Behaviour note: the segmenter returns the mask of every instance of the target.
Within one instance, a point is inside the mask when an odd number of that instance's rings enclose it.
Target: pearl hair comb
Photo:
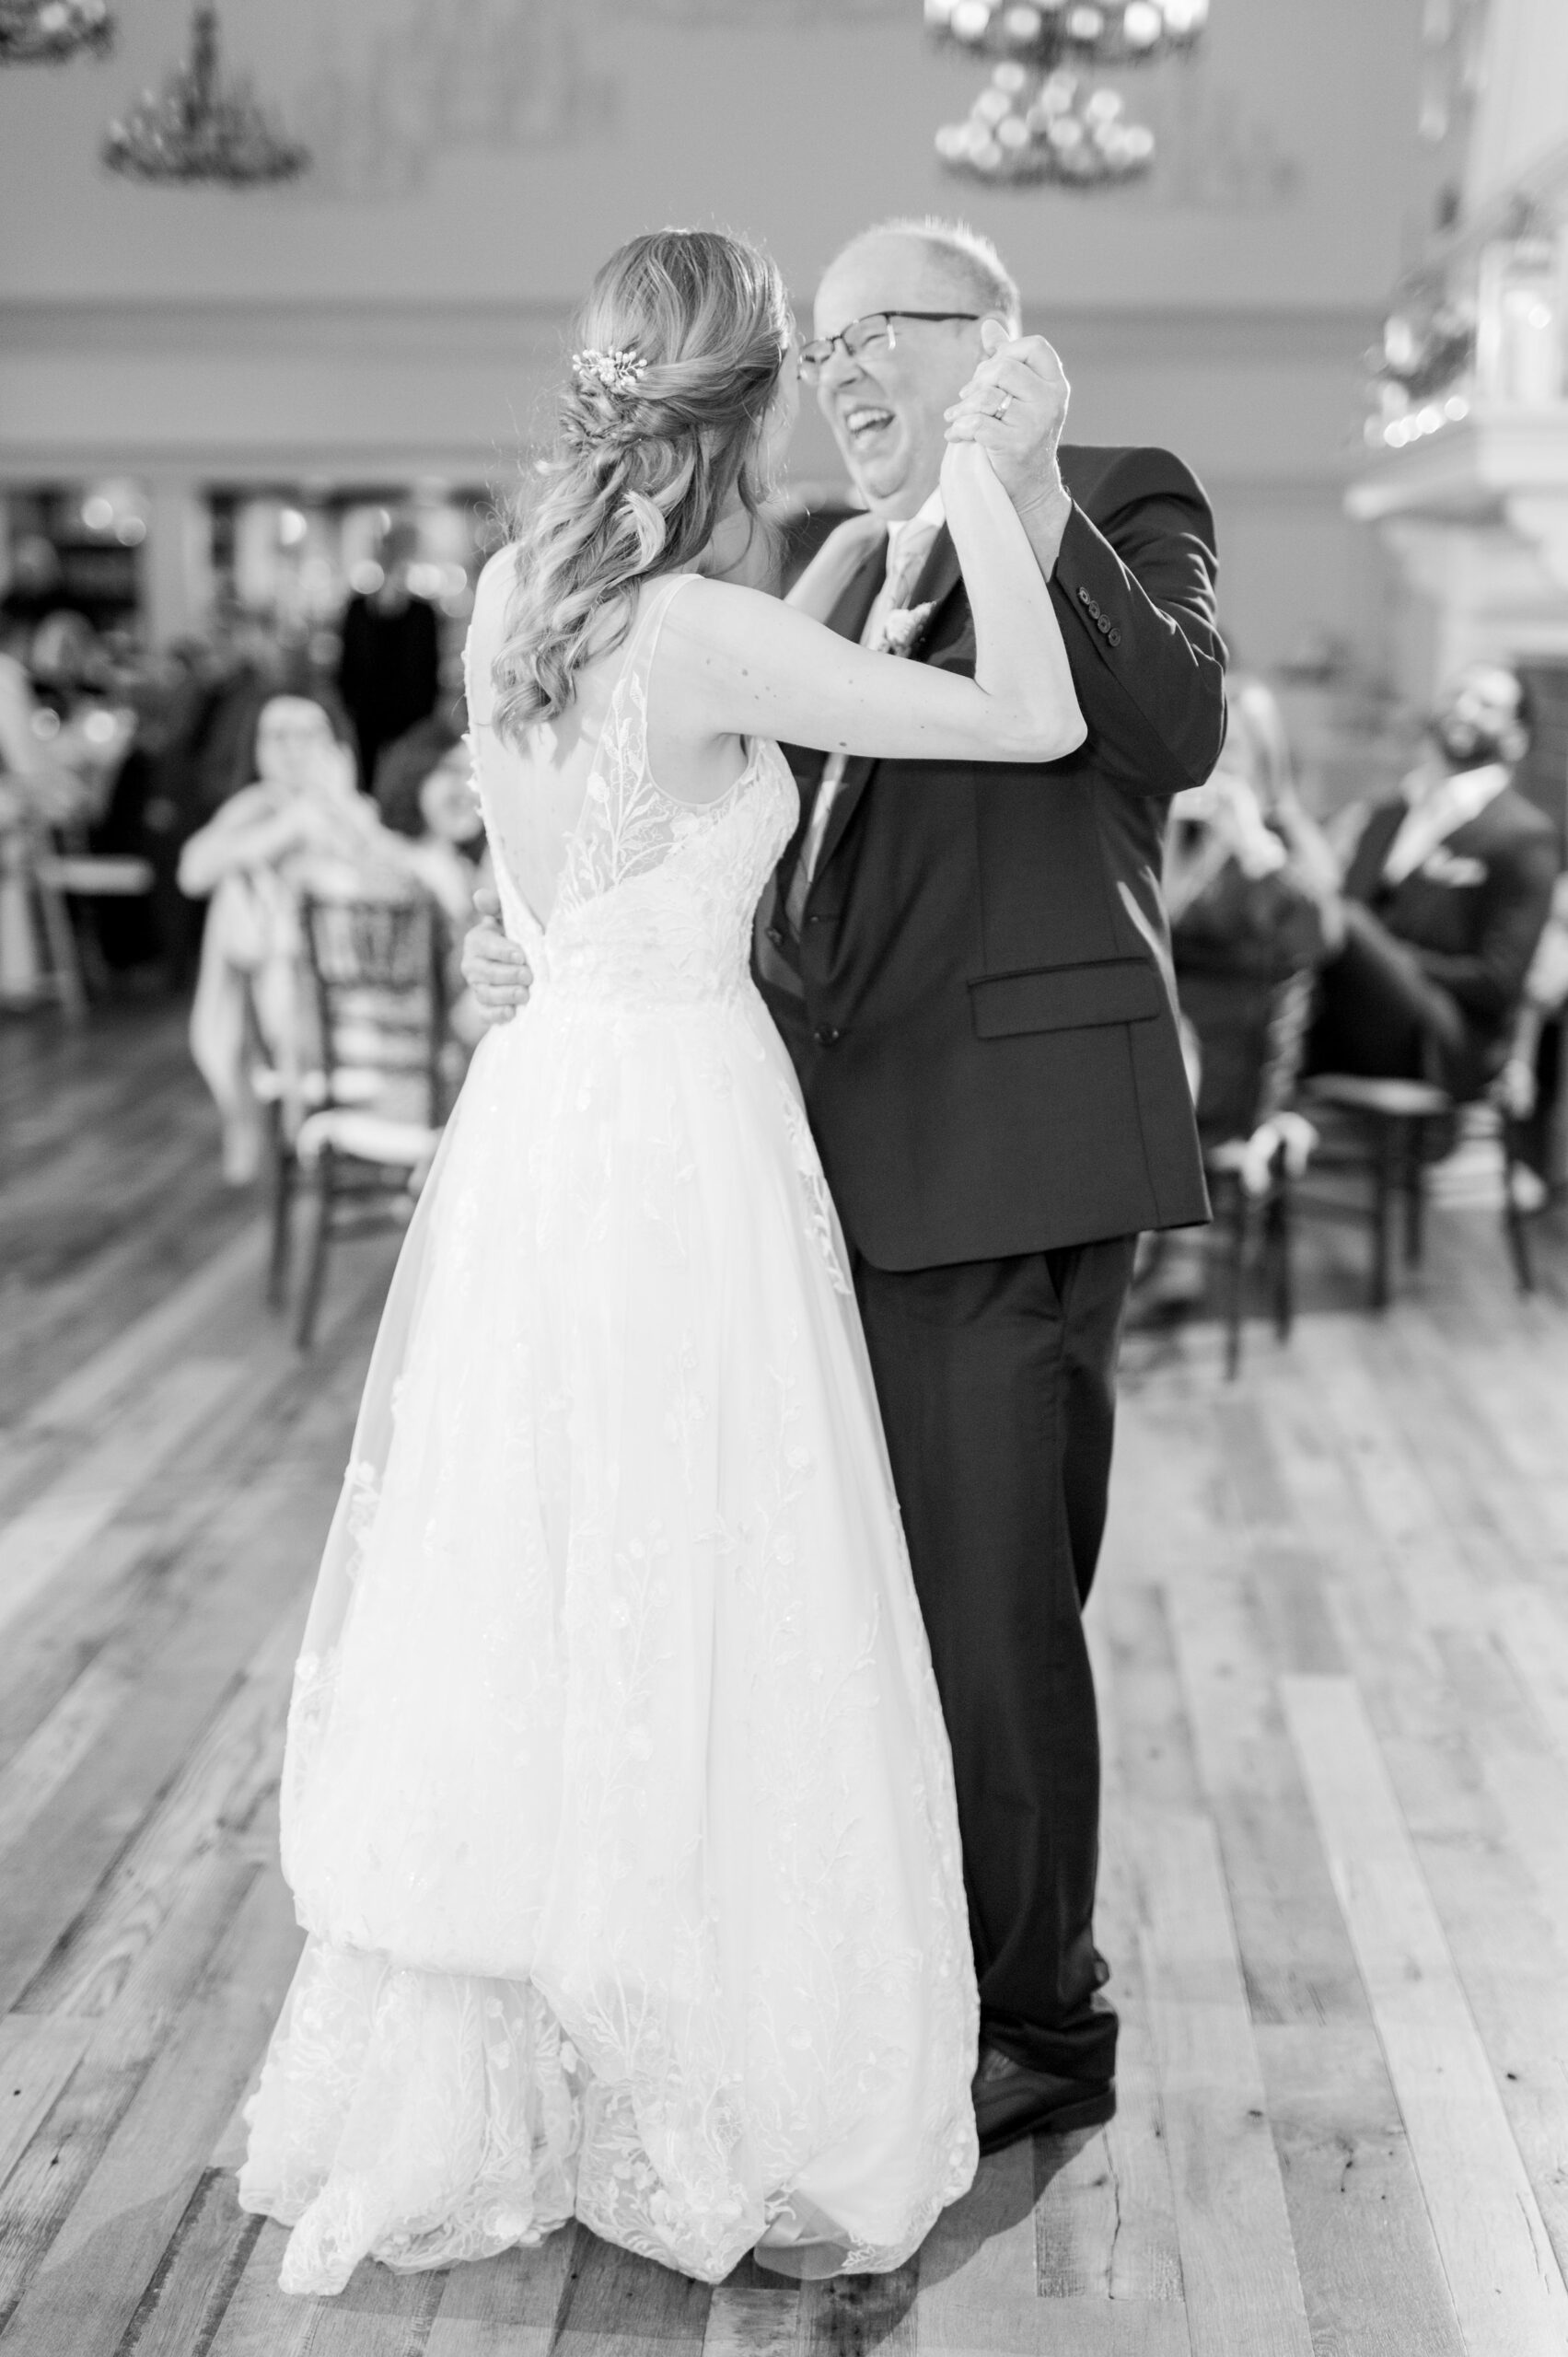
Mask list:
[[[595,384],[612,393],[624,395],[633,390],[645,375],[647,364],[640,356],[634,347],[604,350],[589,347],[572,355],[572,366],[580,383],[586,387]]]

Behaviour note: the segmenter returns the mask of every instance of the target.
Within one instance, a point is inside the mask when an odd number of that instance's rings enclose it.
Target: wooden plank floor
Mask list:
[[[791,2288],[748,2266],[713,2293],[567,2232],[539,2252],[421,2279],[363,2267],[339,2303],[287,2302],[275,2288],[283,2235],[236,2208],[238,2114],[298,1944],[275,1860],[275,1782],[291,1661],[395,1244],[372,1239],[341,1253],[317,1351],[302,1363],[259,1306],[262,1243],[253,1206],[218,1184],[215,1134],[171,1014],[106,1015],[73,1042],[47,1023],[0,1023],[0,2357],[591,2357],[591,2352],[945,2351],[951,2357],[1562,2357],[1568,2325],[1568,1241],[1543,1233],[1541,1296],[1518,1303],[1485,1213],[1438,1212],[1428,1268],[1380,1323],[1356,1307],[1353,1239],[1310,1242],[1307,1314],[1288,1351],[1254,1337],[1240,1384],[1224,1385],[1212,1330],[1128,1344],[1111,1533],[1089,1620],[1102,1696],[1107,1778],[1101,1929],[1123,2018],[1120,2116],[1107,2131],[999,2155],[900,2275]]]

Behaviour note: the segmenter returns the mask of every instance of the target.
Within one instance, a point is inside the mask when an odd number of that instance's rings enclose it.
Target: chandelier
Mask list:
[[[1156,148],[1153,131],[1127,117],[1120,91],[1089,80],[1089,69],[1146,63],[1191,49],[1207,22],[1208,0],[923,0],[926,27],[940,45],[998,61],[965,122],[945,125],[936,133],[936,152],[949,170],[993,183],[1095,186],[1129,180],[1148,168]]]
[[[106,166],[128,177],[151,181],[215,180],[237,186],[284,180],[295,177],[309,164],[309,152],[276,131],[243,81],[225,87],[220,80],[216,8],[207,0],[194,9],[190,54],[168,77],[161,94],[146,92],[123,119],[110,122],[101,153]]]
[[[114,26],[106,0],[0,0],[0,64],[63,62],[83,50],[103,52],[112,44]]]

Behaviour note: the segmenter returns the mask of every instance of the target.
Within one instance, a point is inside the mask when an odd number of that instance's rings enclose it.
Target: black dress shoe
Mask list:
[[[1105,2125],[1116,2112],[1115,2079],[1082,2080],[1030,2070],[993,2048],[982,2049],[972,2090],[981,2155],[995,2153],[1026,2137],[1040,2133],[1056,2134]]]

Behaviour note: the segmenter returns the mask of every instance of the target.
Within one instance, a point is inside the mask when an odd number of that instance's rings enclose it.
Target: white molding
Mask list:
[[[0,478],[33,482],[121,471],[159,482],[192,476],[213,483],[393,482],[438,474],[468,483],[505,482],[528,443],[547,431],[572,325],[565,306],[491,302],[136,302],[0,299]],[[1185,456],[1217,502],[1313,511],[1338,505],[1359,452],[1351,440],[1359,414],[1356,373],[1374,323],[1354,310],[1061,309],[1030,318],[1062,350],[1074,388],[1070,434],[1094,443],[1163,442]],[[802,475],[837,475],[839,463],[825,424],[807,403],[795,457]]]
[[[1428,618],[1427,642],[1436,679],[1451,675],[1467,661],[1533,655],[1559,659],[1568,652],[1568,401],[1532,411],[1489,409],[1380,459],[1348,488],[1345,504],[1352,517],[1375,525]]]
[[[34,297],[0,296],[0,351],[9,356],[90,353],[242,356],[252,353],[409,356],[436,338],[443,352],[469,356],[555,355],[571,331],[571,306],[475,300],[367,300],[128,301],[115,297]],[[1205,365],[1337,361],[1354,370],[1380,325],[1377,313],[1353,308],[1213,308],[1033,305],[1026,324],[1076,354],[1081,364],[1146,361],[1152,350],[1171,360]],[[808,294],[796,295],[797,310],[809,308]]]
[[[472,302],[290,300],[129,302],[118,299],[0,298],[0,351],[7,359],[110,354],[124,358],[186,356],[222,359],[301,357],[411,360],[434,354],[470,359],[554,361],[562,351],[573,315],[566,306]]]
[[[1477,517],[1498,515],[1508,493],[1540,489],[1568,489],[1568,401],[1541,410],[1488,410],[1379,459],[1358,477],[1346,494],[1349,512],[1362,521],[1376,521],[1402,515]]]

